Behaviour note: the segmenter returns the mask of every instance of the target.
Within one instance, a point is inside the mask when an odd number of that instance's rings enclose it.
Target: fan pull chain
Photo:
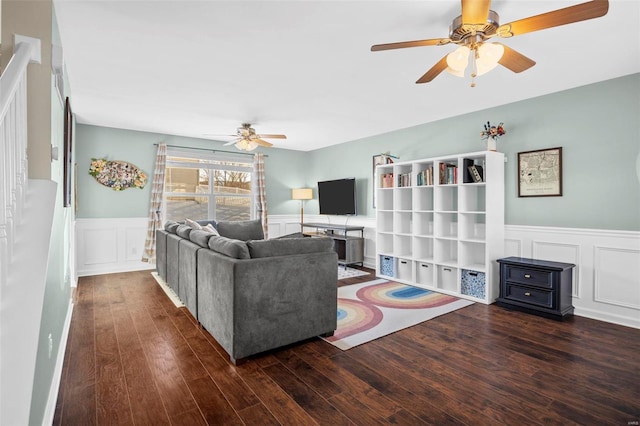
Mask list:
[[[471,75],[472,79],[470,87],[476,87],[475,78],[477,75],[477,67],[476,60],[477,60],[479,56],[477,48],[473,48],[472,61],[472,68]]]

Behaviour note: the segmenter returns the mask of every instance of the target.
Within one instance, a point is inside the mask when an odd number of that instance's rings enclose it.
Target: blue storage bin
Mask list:
[[[486,284],[485,273],[471,270],[462,269],[461,274],[461,294],[467,295],[481,299],[485,299],[486,295]]]
[[[388,256],[380,255],[380,274],[391,277],[395,277],[395,262],[393,256]]]

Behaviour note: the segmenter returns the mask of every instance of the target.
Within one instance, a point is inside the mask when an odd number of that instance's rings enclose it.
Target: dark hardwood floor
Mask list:
[[[228,362],[228,356],[208,333],[199,327],[185,308],[175,308],[147,271],[81,278],[77,290],[54,423],[58,425],[126,424],[149,425],[245,424],[249,425],[370,424],[567,425],[636,425],[640,418],[640,330],[578,317],[559,322],[478,303],[344,352],[317,338],[254,357],[236,367]],[[372,275],[339,281],[342,285],[371,280]]]

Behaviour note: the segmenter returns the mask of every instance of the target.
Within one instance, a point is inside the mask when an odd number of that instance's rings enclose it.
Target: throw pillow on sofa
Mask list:
[[[202,227],[202,231],[205,231],[213,235],[219,236],[220,235],[217,230],[216,230],[212,224],[208,224]]]
[[[250,220],[248,221],[236,221],[218,222],[217,229],[220,236],[243,241],[254,240],[264,240],[264,234],[260,220]]]
[[[193,220],[187,218],[185,221],[186,225],[187,225],[193,229],[198,230],[202,229],[202,226],[197,222]]]

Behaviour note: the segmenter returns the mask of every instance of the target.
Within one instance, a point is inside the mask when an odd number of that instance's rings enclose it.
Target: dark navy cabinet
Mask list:
[[[495,302],[500,306],[559,320],[573,315],[574,308],[572,304],[572,276],[574,264],[516,257],[510,257],[496,260],[500,263],[500,296]]]

